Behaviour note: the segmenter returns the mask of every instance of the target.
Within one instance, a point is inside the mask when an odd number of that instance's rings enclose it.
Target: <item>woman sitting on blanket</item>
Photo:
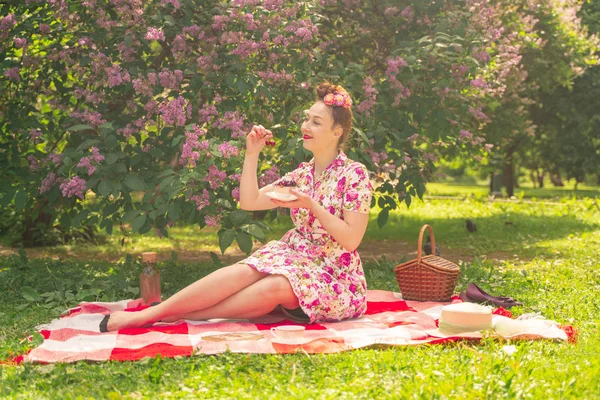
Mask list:
[[[259,155],[265,145],[274,135],[262,126],[254,126],[246,139],[246,151],[240,186],[240,207],[245,210],[265,210],[280,207],[288,207],[296,228],[290,230],[279,240],[270,241],[247,258],[237,263],[220,269],[193,283],[158,305],[136,312],[115,312],[105,317],[99,326],[102,332],[147,325],[157,322],[173,322],[180,319],[201,320],[216,318],[250,319],[266,315],[278,307],[296,314],[301,313],[309,322],[322,321],[335,321],[362,316],[366,309],[367,286],[357,249],[367,228],[372,192],[368,171],[363,164],[349,159],[342,150],[352,127],[351,97],[342,87],[325,82],[316,87],[316,101],[306,113],[306,118],[302,125],[303,146],[315,156],[275,182],[258,190],[257,171]],[[276,200],[267,195],[276,185],[291,186],[290,192],[297,198],[291,201]]]

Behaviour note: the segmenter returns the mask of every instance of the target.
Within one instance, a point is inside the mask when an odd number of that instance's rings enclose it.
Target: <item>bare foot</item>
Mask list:
[[[116,311],[111,313],[107,323],[106,327],[108,331],[115,331],[127,328],[133,328],[140,327],[148,323],[140,319],[140,314],[137,312],[132,312]]]

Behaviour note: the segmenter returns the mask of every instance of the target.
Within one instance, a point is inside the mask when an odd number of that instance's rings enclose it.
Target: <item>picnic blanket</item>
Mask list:
[[[104,361],[109,360],[136,360],[146,357],[153,357],[159,354],[163,357],[190,356],[197,354],[215,354],[227,351],[246,353],[293,353],[299,351],[310,353],[333,353],[376,345],[397,346],[441,343],[460,340],[479,340],[482,334],[477,332],[448,336],[437,334],[437,323],[443,306],[451,303],[404,301],[399,293],[369,289],[367,312],[362,318],[337,322],[325,322],[309,324],[294,322],[277,310],[263,317],[250,320],[232,320],[216,319],[205,321],[192,321],[184,320],[173,323],[158,323],[149,328],[123,329],[117,332],[99,333],[99,324],[105,314],[118,310],[135,311],[143,308],[140,299],[115,302],[86,302],[68,311],[60,318],[37,328],[45,339],[43,343],[15,361],[40,363],[71,362],[82,360]],[[548,339],[569,340],[569,331],[548,323],[543,329],[534,328],[537,332],[524,332],[526,339]],[[307,328],[302,338],[282,339],[273,335],[270,328],[283,325],[302,325]],[[494,310],[494,320],[511,317],[510,312],[501,308]],[[456,295],[452,302],[461,302]]]

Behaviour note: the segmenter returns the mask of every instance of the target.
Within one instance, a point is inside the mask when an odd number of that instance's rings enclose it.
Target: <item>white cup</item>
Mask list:
[[[271,327],[271,331],[274,336],[285,339],[291,339],[300,338],[304,336],[305,326],[297,326],[287,325],[285,326]]]

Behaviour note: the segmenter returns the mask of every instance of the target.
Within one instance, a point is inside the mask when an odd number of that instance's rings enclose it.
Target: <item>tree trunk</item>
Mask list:
[[[32,218],[32,209],[25,209],[25,214],[24,229],[21,235],[22,242],[24,247],[33,247],[41,244],[39,240],[40,238],[35,236],[35,232],[39,225],[44,225],[44,231],[47,231],[52,222],[52,215],[43,211],[47,205],[47,201],[43,200],[43,201],[34,203],[34,209],[40,210],[35,219]]]
[[[544,186],[545,172],[542,171],[542,174],[538,173],[538,180],[539,188],[543,188]]]
[[[537,181],[536,172],[535,172],[532,170],[531,169],[529,176],[530,179],[532,183],[534,189],[535,187],[536,189]]]
[[[489,194],[492,195],[494,190],[493,189],[494,174],[493,170],[490,174],[489,187]]]
[[[555,187],[564,187],[564,184],[560,175],[560,171],[556,171],[550,174],[550,178],[552,183]]]
[[[507,191],[507,196],[510,197],[514,195],[514,170],[513,155],[513,151],[507,153],[503,169],[503,184]]]

